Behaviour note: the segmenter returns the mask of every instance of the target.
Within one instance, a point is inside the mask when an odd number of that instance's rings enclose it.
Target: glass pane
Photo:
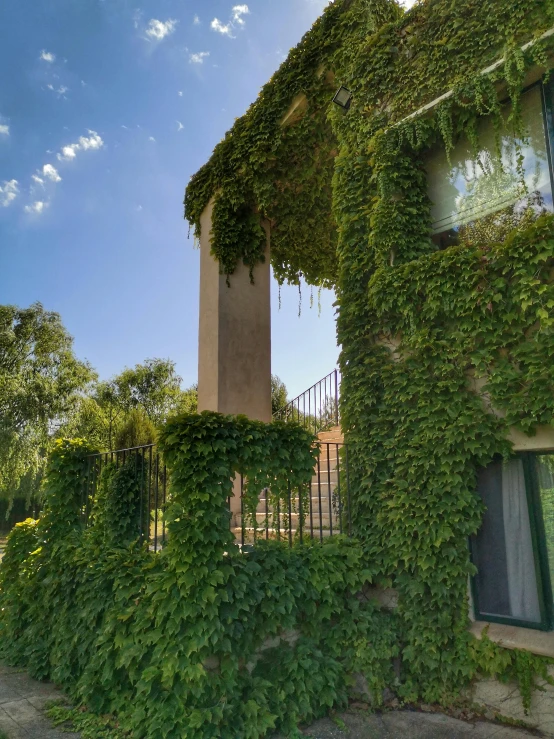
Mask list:
[[[541,500],[544,524],[549,567],[551,582],[554,582],[554,455],[537,455],[536,460],[536,465],[540,496]]]
[[[476,580],[479,610],[482,616],[498,616],[531,623],[540,623],[541,618],[523,466],[520,458],[507,461],[500,461],[492,464],[478,474],[478,491],[487,508],[481,528],[475,540],[474,561],[478,569]]]
[[[431,208],[433,241],[441,248],[461,243],[480,244],[502,241],[514,227],[532,222],[540,214],[553,210],[553,203],[540,87],[536,86],[522,95],[521,106],[526,132],[525,138],[517,141],[510,132],[510,128],[506,123],[496,132],[491,118],[483,118],[477,128],[479,151],[475,154],[472,146],[466,138],[461,138],[451,152],[449,165],[443,145],[431,153],[427,163],[429,197],[433,204]],[[505,105],[504,116],[506,122],[511,110],[511,105]]]

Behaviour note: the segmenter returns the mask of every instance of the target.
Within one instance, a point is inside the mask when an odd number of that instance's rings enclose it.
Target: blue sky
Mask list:
[[[182,216],[183,191],[191,175],[208,159],[214,146],[256,97],[259,90],[321,12],[326,0],[248,0],[247,4],[218,0],[20,0],[0,6],[0,302],[25,306],[39,299],[47,309],[58,311],[75,340],[76,355],[88,359],[104,379],[148,357],[171,357],[187,385],[197,380],[197,344],[199,253],[187,237],[188,227]],[[302,316],[298,317],[298,288],[282,288],[279,312],[276,282],[273,286],[273,369],[286,383],[291,394],[299,393],[335,367],[337,356],[332,292],[322,295],[320,316],[316,293],[313,310],[309,310],[309,288],[303,289]]]

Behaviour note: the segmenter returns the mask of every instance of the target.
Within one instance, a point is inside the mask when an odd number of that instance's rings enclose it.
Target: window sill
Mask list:
[[[485,627],[488,627],[488,636],[490,640],[505,648],[526,650],[538,655],[554,658],[554,632],[547,632],[521,627],[493,623],[482,621],[474,621],[470,627],[470,631],[476,638],[481,638],[482,632]]]

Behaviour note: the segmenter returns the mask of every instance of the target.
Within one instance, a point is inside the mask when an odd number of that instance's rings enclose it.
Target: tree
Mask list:
[[[197,412],[197,386],[182,391],[180,386],[181,378],[176,374],[174,362],[168,359],[148,359],[142,364],[138,364],[132,369],[127,368],[110,380],[94,383],[88,396],[81,399],[76,412],[61,429],[59,434],[72,437],[84,437],[101,450],[110,450],[127,447],[132,439],[141,441],[129,445],[134,446],[151,443],[155,436],[155,429],[165,422],[169,416],[177,412]]]
[[[79,400],[79,394],[85,391],[95,376],[90,366],[74,357],[73,340],[63,325],[59,314],[45,310],[39,302],[25,309],[10,305],[0,305],[0,496],[11,499],[18,494],[30,498],[38,489],[46,456],[51,445],[56,424],[66,415],[71,414]]]
[[[189,413],[198,413],[198,384],[197,382],[182,392],[178,408],[178,412]]]
[[[285,385],[278,376],[271,374],[271,389],[272,411],[273,414],[282,409],[287,403],[287,390]]]
[[[153,423],[142,408],[133,408],[126,417],[124,422],[115,435],[115,447],[118,449],[128,449],[155,443],[157,435],[157,430]]]
[[[116,404],[126,412],[138,407],[143,408],[146,414],[154,424],[159,424],[165,421],[169,415],[178,408],[182,397],[181,383],[183,379],[175,372],[175,363],[168,359],[156,359],[146,359],[144,364],[138,364],[132,369],[127,368],[111,381]]]

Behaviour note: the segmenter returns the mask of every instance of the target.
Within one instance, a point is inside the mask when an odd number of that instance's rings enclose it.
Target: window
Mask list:
[[[553,93],[551,85],[537,84],[522,94],[521,109],[526,135],[521,139],[514,139],[506,122],[497,133],[491,119],[483,118],[477,126],[479,147],[477,154],[467,138],[461,138],[450,153],[450,163],[442,145],[431,152],[427,161],[428,193],[431,201],[432,239],[439,248],[460,244],[489,243],[501,241],[512,230],[533,220],[541,213],[554,211],[552,193],[550,143]],[[511,111],[511,104],[506,104],[503,117],[506,121]]]
[[[554,628],[551,582],[554,578],[554,453],[522,453],[513,459],[496,461],[478,473],[477,490],[486,507],[482,527],[471,543],[472,559],[478,570],[473,582],[476,618],[543,629]]]

